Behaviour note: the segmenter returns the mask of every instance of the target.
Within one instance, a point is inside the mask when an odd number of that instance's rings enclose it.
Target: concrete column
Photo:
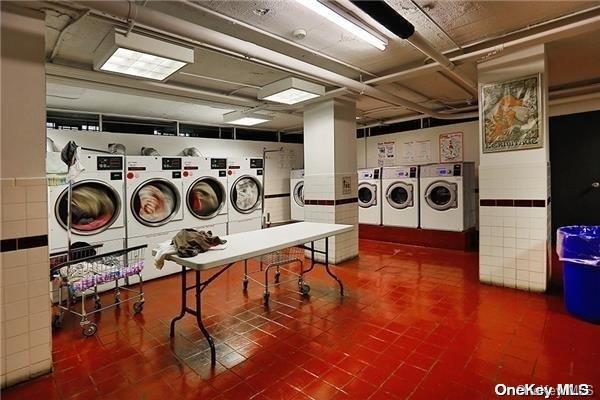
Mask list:
[[[304,154],[305,176],[304,190],[305,202],[305,221],[347,224],[356,226],[353,231],[331,238],[329,242],[329,262],[337,263],[356,257],[358,253],[358,214],[357,191],[356,134],[356,126],[355,122],[356,108],[354,101],[331,99],[308,106],[304,111]],[[323,241],[317,244],[319,249],[324,249]]]
[[[549,247],[551,234],[549,149],[548,130],[548,90],[547,59],[544,45],[538,45],[478,65],[479,84],[498,82],[539,74],[542,82],[540,120],[540,129],[543,140],[543,147],[534,149],[483,154],[480,147],[479,189],[480,193],[480,282],[488,283],[532,291],[545,291],[550,277],[549,258]],[[480,126],[480,138],[483,142],[483,133]]]
[[[5,387],[47,372],[51,371],[51,322],[48,274],[49,266],[47,240],[47,193],[45,165],[45,21],[43,13],[19,8],[19,2],[1,2],[1,106],[0,169],[1,186],[0,230],[2,239],[0,265],[0,298],[1,386]]]

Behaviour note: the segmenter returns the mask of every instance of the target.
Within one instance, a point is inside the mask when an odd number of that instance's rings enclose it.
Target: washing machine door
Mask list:
[[[230,200],[231,204],[237,212],[244,214],[248,214],[260,207],[261,203],[262,186],[258,178],[250,175],[244,175],[236,179],[231,187],[230,196]]]
[[[368,208],[377,205],[377,185],[363,182],[359,184],[358,189],[358,202],[359,206],[363,208]]]
[[[181,203],[180,193],[174,183],[162,178],[152,178],[142,183],[136,188],[132,194],[130,207],[132,214],[137,221],[146,226],[153,227],[161,226],[167,224],[176,214],[179,210]]]
[[[304,181],[300,181],[295,185],[294,189],[293,196],[295,202],[298,206],[303,207],[304,205]]]
[[[188,190],[186,196],[187,209],[197,218],[204,220],[210,219],[219,214],[225,204],[226,194],[226,190],[224,186],[220,181],[213,177],[204,176],[195,180]]]
[[[73,184],[72,188],[71,217],[71,231],[76,234],[81,235],[94,235],[109,229],[116,221],[120,214],[121,208],[121,201],[119,193],[115,189],[115,188],[104,182],[96,180],[83,180]],[[61,192],[55,203],[55,214],[58,222],[66,231],[68,224],[68,187]]]
[[[388,188],[386,192],[386,197],[388,204],[392,207],[396,209],[403,209],[414,206],[414,187],[411,183],[397,182],[393,182]]]
[[[425,193],[425,200],[428,205],[435,210],[442,211],[457,207],[457,184],[444,181],[435,181],[428,186]]]

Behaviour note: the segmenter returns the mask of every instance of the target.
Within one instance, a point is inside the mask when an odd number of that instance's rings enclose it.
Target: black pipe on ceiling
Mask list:
[[[407,39],[413,35],[415,31],[415,27],[408,21],[400,15],[390,6],[385,1],[379,0],[351,0],[352,3],[363,11],[390,31],[403,39]]]

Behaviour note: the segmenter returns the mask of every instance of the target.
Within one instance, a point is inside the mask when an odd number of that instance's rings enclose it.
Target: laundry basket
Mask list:
[[[557,234],[557,252],[564,266],[563,272],[565,305],[570,313],[584,320],[595,323],[600,324],[600,226],[568,226],[559,228]]]

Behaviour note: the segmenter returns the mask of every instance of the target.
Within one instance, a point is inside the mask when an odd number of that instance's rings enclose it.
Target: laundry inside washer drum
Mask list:
[[[259,187],[253,179],[249,178],[241,178],[235,185],[235,190],[233,193],[235,196],[234,200],[239,209],[244,210],[248,210],[252,208],[256,205],[259,200],[260,196],[259,191]]]
[[[71,224],[74,229],[81,231],[95,231],[109,224],[113,219],[117,210],[116,204],[119,200],[115,198],[113,193],[108,191],[101,185],[93,182],[89,182],[74,187],[72,190],[72,202],[71,211],[72,219]],[[59,211],[61,220],[66,224],[68,195],[63,195],[59,204]]]
[[[188,203],[194,214],[201,217],[207,217],[217,212],[220,206],[223,195],[222,190],[214,185],[206,181],[200,181],[193,186],[190,191],[188,197]]]
[[[176,195],[171,187],[166,184],[159,182],[153,182],[145,185],[138,191],[136,200],[134,206],[139,217],[148,222],[154,223],[161,222],[165,220],[176,211],[175,209],[177,205]]]

